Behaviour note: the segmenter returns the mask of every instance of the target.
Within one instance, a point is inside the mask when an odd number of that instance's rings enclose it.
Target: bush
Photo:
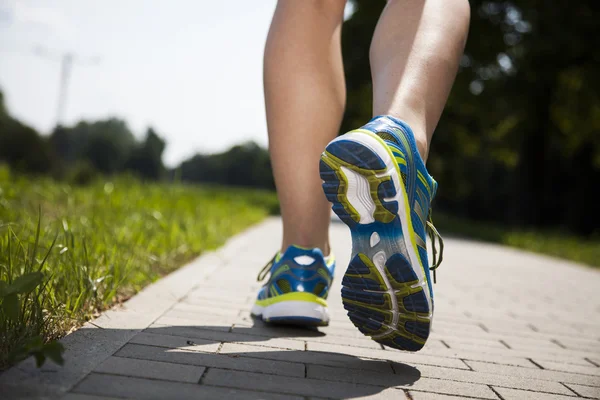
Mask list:
[[[88,185],[95,181],[100,176],[99,172],[95,169],[91,162],[86,160],[82,160],[75,163],[74,166],[69,169],[67,177],[67,182],[74,185],[79,186],[83,186]]]

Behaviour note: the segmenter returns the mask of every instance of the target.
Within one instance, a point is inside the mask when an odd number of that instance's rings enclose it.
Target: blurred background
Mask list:
[[[59,178],[78,172],[108,174],[130,171],[147,179],[171,179],[273,188],[266,148],[266,130],[262,92],[262,51],[275,1],[181,2],[175,6],[159,1],[106,2],[93,4],[70,1],[4,1],[0,9],[0,85],[2,89],[0,159],[18,172],[49,174]],[[599,7],[593,2],[558,1],[546,8],[541,1],[523,1],[472,1],[472,28],[455,86],[434,138],[430,160],[431,173],[441,182],[436,208],[458,216],[525,226],[565,228],[576,234],[591,235],[600,223],[600,208],[594,194],[600,179],[600,42]],[[361,125],[371,117],[371,94],[368,46],[384,1],[355,0],[348,4],[343,37],[343,47],[349,97],[342,132]]]
[[[202,251],[219,246],[228,237],[278,209],[268,156],[262,88],[262,53],[275,1],[149,1],[1,0],[0,5],[0,255],[0,280],[11,284],[19,275],[41,271],[37,288],[49,293],[42,305],[32,303],[25,290],[17,300],[22,313],[16,315],[12,300],[0,308],[0,322],[4,348],[40,349],[22,339],[41,337],[46,344],[107,306],[123,299]],[[433,140],[428,169],[440,184],[433,215],[442,232],[493,241],[600,266],[600,208],[596,193],[600,178],[600,2],[556,0],[551,4],[537,0],[487,1],[473,0],[470,35],[454,88]],[[385,1],[353,0],[348,3],[342,37],[348,96],[342,132],[360,126],[371,118],[371,89],[368,51],[372,33]],[[58,318],[48,319],[43,307]]]

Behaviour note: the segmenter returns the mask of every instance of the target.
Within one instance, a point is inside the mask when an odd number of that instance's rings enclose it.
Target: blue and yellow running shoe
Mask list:
[[[430,332],[433,310],[433,295],[430,278],[426,244],[426,229],[430,233],[434,246],[434,235],[438,237],[443,251],[443,242],[428,218],[431,201],[438,185],[429,174],[418,152],[412,131],[406,123],[388,116],[378,116],[362,127],[347,133],[331,141],[321,157],[320,172],[325,193],[334,211],[350,228],[353,242],[351,260],[342,282],[342,300],[350,319],[361,332],[382,344],[401,350],[418,351],[424,346]],[[438,267],[437,253],[434,247],[432,270]]]
[[[290,245],[282,255],[279,251],[274,257],[261,271],[258,276],[258,280],[262,281],[270,271],[270,277],[268,281],[260,290],[256,301],[251,311],[253,316],[261,318],[266,322],[310,326],[326,326],[329,322],[329,314],[326,300],[333,277],[335,266],[335,261],[332,255],[325,258],[319,248],[309,249]]]

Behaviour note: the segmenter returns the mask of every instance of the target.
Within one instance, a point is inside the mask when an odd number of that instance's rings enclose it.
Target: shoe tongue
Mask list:
[[[293,258],[294,262],[295,262],[299,265],[305,266],[312,265],[316,260],[315,258],[308,255],[301,255]]]
[[[318,248],[307,248],[295,245],[290,245],[286,250],[283,256],[294,259],[298,264],[303,265],[309,265],[320,259],[324,259],[322,251]]]

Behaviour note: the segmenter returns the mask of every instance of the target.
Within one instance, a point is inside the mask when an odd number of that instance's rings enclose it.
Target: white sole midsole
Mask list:
[[[283,318],[287,317],[292,318],[309,318],[318,319],[324,322],[329,322],[330,318],[328,308],[320,304],[304,301],[284,301],[264,307],[255,304],[252,308],[251,313],[256,316],[261,316],[264,320],[268,320],[272,318]]]

